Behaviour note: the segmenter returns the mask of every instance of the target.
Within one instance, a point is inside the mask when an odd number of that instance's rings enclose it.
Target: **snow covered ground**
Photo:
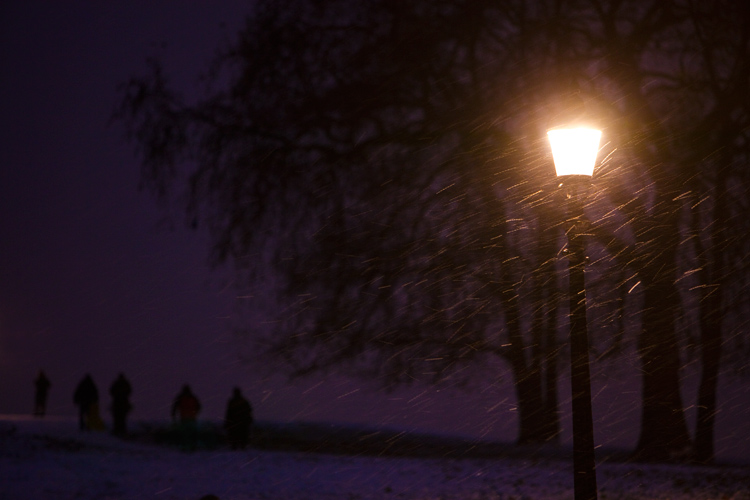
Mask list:
[[[222,500],[241,499],[358,499],[414,499],[425,500],[472,499],[572,499],[571,465],[566,454],[545,453],[541,458],[510,451],[498,458],[483,458],[476,454],[469,458],[395,456],[345,455],[255,448],[233,452],[222,446],[190,452],[142,440],[123,441],[104,433],[80,433],[71,417],[48,417],[42,420],[18,416],[0,416],[0,500],[46,499],[198,499],[211,493]],[[705,499],[750,500],[750,467],[741,464],[706,467],[643,464],[606,461],[598,466],[600,500],[621,499]]]

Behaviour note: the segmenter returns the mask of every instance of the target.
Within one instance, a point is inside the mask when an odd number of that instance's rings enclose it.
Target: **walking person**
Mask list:
[[[120,436],[125,436],[127,432],[126,418],[132,407],[130,400],[132,389],[130,384],[122,372],[117,378],[110,387],[110,394],[112,398],[112,407],[111,409],[113,417],[113,434]]]
[[[194,450],[197,444],[197,416],[201,410],[201,406],[200,402],[191,389],[189,385],[185,384],[174,400],[171,411],[172,420],[177,424],[178,434],[180,438],[180,444],[183,449],[190,450]]]
[[[248,400],[243,397],[239,388],[235,387],[231,398],[228,402],[225,415],[224,425],[230,445],[233,450],[246,448],[249,441],[250,431],[253,419],[252,407]]]
[[[43,417],[46,412],[46,405],[48,394],[51,384],[44,371],[40,370],[38,375],[34,382],[35,388],[35,393],[34,416]]]
[[[77,387],[75,391],[73,400],[79,409],[79,426],[82,431],[91,430],[98,426],[98,422],[93,421],[92,417],[95,417],[98,412],[98,400],[99,402],[98,390],[90,374],[86,374]]]

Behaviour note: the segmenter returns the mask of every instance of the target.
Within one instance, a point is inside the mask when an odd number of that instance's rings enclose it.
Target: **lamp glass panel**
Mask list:
[[[574,128],[572,129],[557,129],[548,131],[548,136],[551,145],[557,176],[578,175],[592,176],[596,161],[602,131],[586,128]]]

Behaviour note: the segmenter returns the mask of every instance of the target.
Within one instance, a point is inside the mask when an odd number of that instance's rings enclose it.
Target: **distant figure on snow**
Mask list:
[[[99,430],[101,418],[99,417],[98,404],[99,399],[98,394],[98,390],[90,374],[86,374],[82,380],[78,385],[75,391],[73,400],[79,409],[79,425],[81,430]]]
[[[132,390],[130,383],[121,372],[111,386],[109,391],[112,398],[112,406],[111,410],[113,415],[113,435],[123,436],[127,433],[126,420],[127,415],[131,409],[130,397]]]
[[[239,388],[235,387],[231,398],[228,402],[225,415],[224,426],[232,449],[243,449],[248,445],[251,426],[253,422],[252,405],[242,395]]]
[[[171,413],[172,418],[177,424],[178,434],[181,448],[188,450],[194,450],[197,444],[197,429],[196,420],[201,408],[199,400],[193,393],[189,385],[185,384],[181,391],[176,397],[173,403]]]
[[[46,412],[46,403],[49,390],[51,384],[44,371],[40,370],[38,375],[34,382],[35,388],[35,393],[34,416],[43,417]]]
[[[192,391],[189,385],[185,384],[182,389],[173,402],[171,415],[174,420],[178,416],[180,423],[184,423],[195,422],[198,414],[200,412],[201,406],[199,401]]]

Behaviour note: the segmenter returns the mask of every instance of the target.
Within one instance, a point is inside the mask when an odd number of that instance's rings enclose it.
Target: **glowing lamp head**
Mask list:
[[[558,177],[569,176],[592,176],[599,148],[599,144],[602,132],[596,129],[582,128],[555,129],[548,131],[548,137],[551,145],[555,167]]]

